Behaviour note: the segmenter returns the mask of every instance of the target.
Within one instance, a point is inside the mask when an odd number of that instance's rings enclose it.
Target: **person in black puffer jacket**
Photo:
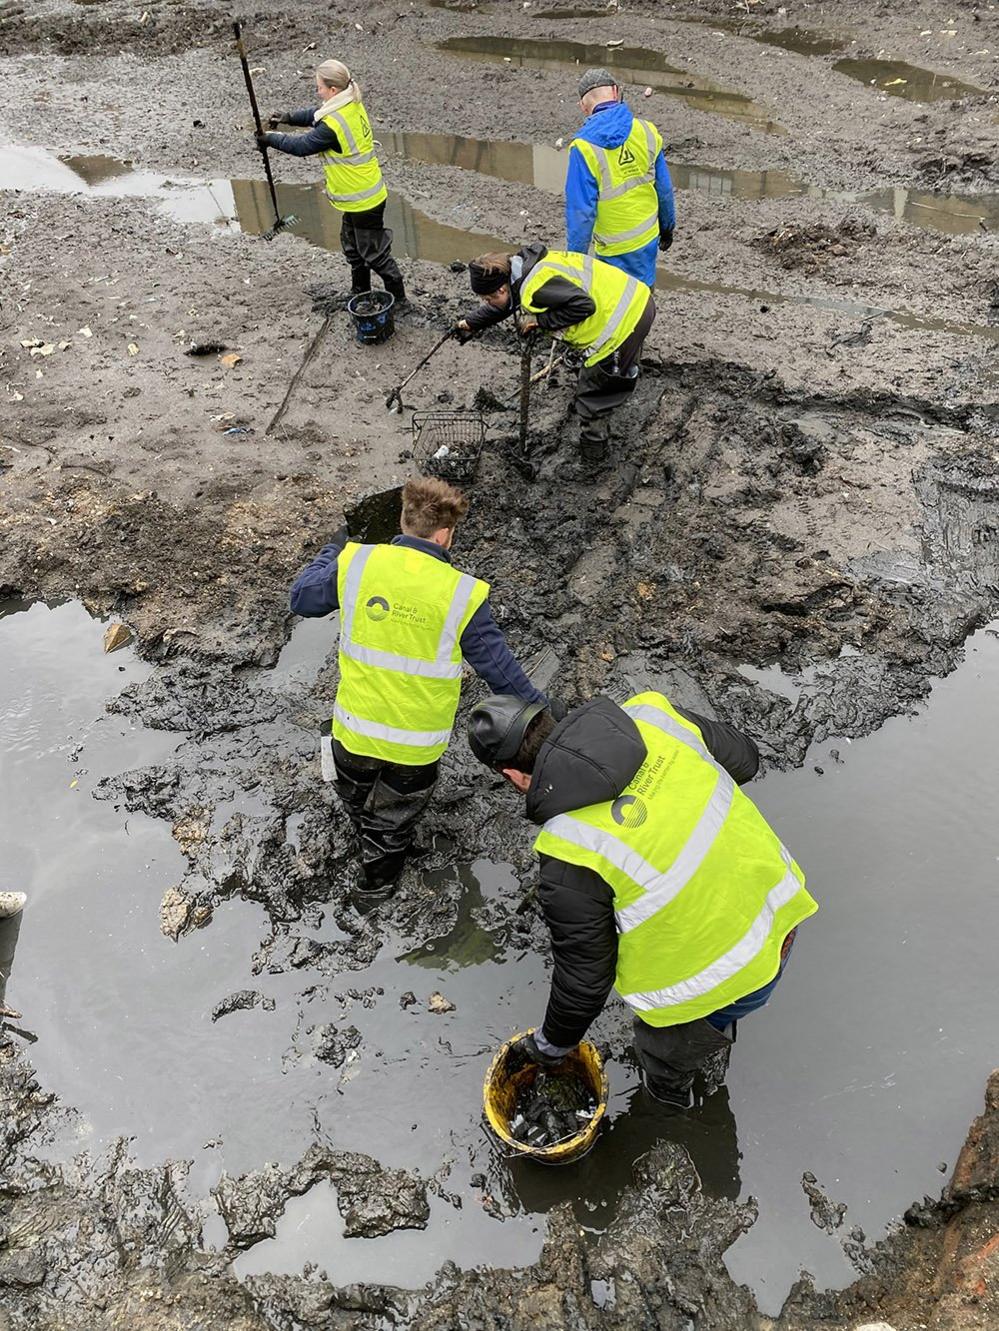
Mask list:
[[[539,900],[551,935],[554,968],[544,1023],[522,1043],[522,1054],[543,1065],[555,1066],[582,1038],[615,986],[633,1009],[635,1046],[647,1090],[658,1100],[685,1107],[697,1072],[712,1067],[720,1084],[738,1019],[766,1003],[781,975],[799,922],[816,909],[799,869],[749,799],[736,788],[757,772],[760,757],[753,741],[733,727],[675,706],[659,693],[644,693],[622,706],[600,695],[557,722],[542,706],[494,696],[473,710],[468,723],[472,752],[526,795],[526,815],[544,828],[535,846],[541,854]]]

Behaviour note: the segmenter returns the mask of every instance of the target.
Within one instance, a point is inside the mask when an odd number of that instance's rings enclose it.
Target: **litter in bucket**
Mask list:
[[[347,302],[346,308],[354,324],[356,340],[360,343],[370,345],[384,342],[394,334],[394,317],[393,310],[396,299],[389,293],[384,291],[378,292],[373,291],[352,296]]]
[[[510,1128],[519,1098],[525,1088],[532,1085],[540,1070],[537,1065],[529,1062],[520,1066],[510,1057],[513,1046],[529,1032],[521,1032],[505,1042],[492,1061],[486,1076],[483,1090],[484,1112],[490,1127],[499,1141],[513,1153],[543,1164],[565,1164],[579,1159],[589,1151],[595,1142],[609,1097],[609,1085],[600,1055],[594,1045],[585,1040],[566,1057],[563,1066],[566,1072],[578,1077],[592,1094],[596,1107],[591,1118],[581,1123],[579,1131],[551,1145],[537,1146],[516,1139]]]
[[[474,479],[485,438],[486,425],[482,413],[477,411],[428,411],[414,413],[412,421],[414,459],[422,473],[450,482],[468,482]]]

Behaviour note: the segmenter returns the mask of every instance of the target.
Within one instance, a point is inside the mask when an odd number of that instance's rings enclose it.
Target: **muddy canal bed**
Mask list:
[[[480,1125],[481,1078],[500,1040],[539,1019],[547,983],[539,928],[522,926],[523,873],[487,858],[456,864],[454,846],[431,850],[451,865],[409,875],[400,910],[375,925],[343,970],[322,951],[359,927],[338,909],[313,908],[308,925],[270,931],[260,906],[238,899],[220,905],[209,924],[174,943],[160,933],[159,897],[181,875],[180,830],[93,797],[122,766],[211,760],[203,742],[124,721],[103,705],[122,685],[149,685],[151,671],[126,651],[103,655],[100,624],[73,603],[54,608],[8,605],[0,624],[0,659],[5,675],[3,829],[9,879],[29,892],[7,991],[34,1040],[27,1052],[45,1085],[76,1111],[54,1158],[82,1149],[101,1157],[123,1134],[138,1165],[152,1168],[168,1156],[192,1160],[184,1194],[205,1223],[205,1243],[227,1251],[226,1230],[209,1196],[224,1173],[236,1177],[272,1161],[289,1170],[317,1143],[364,1154],[430,1185],[426,1214],[376,1238],[346,1238],[337,1184],[322,1179],[296,1199],[277,1194],[270,1220],[235,1265],[241,1277],[321,1266],[337,1284],[384,1281],[417,1289],[443,1264],[524,1266],[538,1259],[551,1206],[569,1199],[581,1227],[595,1237],[613,1226],[634,1162],[658,1142],[679,1142],[689,1150],[709,1197],[758,1199],[759,1219],[726,1255],[730,1272],[753,1289],[763,1311],[775,1314],[802,1266],[822,1285],[846,1285],[866,1259],[856,1226],[872,1240],[918,1195],[939,1189],[939,1162],[952,1163],[989,1068],[990,1012],[979,998],[992,970],[994,838],[980,816],[979,790],[998,775],[993,747],[999,632],[987,628],[970,639],[964,664],[934,687],[925,708],[857,742],[832,737],[811,749],[801,771],[773,774],[756,784],[755,797],[809,871],[823,926],[806,929],[771,1009],[742,1025],[727,1090],[668,1122],[639,1092],[620,1004],[605,1012],[595,1033],[608,1044],[613,1095],[607,1128],[590,1158],[560,1172],[505,1160]],[[275,670],[258,675],[294,707],[316,689],[332,624],[304,624]],[[815,689],[814,679],[750,671],[761,708]],[[242,806],[244,818],[273,815],[273,790]],[[412,906],[433,900],[441,925],[423,927]],[[830,1205],[817,1213],[801,1178],[808,1173]],[[295,760],[307,761],[294,732],[275,742]],[[247,991],[257,996],[225,1014],[225,1000]],[[437,993],[454,1009],[431,1011]],[[945,787],[926,778],[946,771]],[[231,802],[215,818],[233,819]]]
[[[6,878],[31,898],[18,928],[0,935],[7,1002],[22,1014],[0,1038],[0,1328],[170,1331],[403,1326],[435,1331],[494,1315],[505,1331],[546,1325],[630,1331],[656,1306],[667,1331],[758,1331],[805,1267],[841,1301],[797,1290],[780,1326],[933,1325],[955,1200],[877,1252],[873,1245],[919,1195],[939,1193],[990,1071],[995,849],[985,808],[994,775],[999,549],[997,10],[959,0],[943,16],[933,5],[663,5],[371,4],[316,17],[285,6],[247,17],[247,38],[264,113],[306,105],[324,41],[362,80],[390,193],[387,215],[413,304],[384,346],[359,348],[343,306],[349,283],[335,223],[309,161],[275,159],[280,205],[299,225],[267,243],[271,217],[229,23],[215,4],[48,1],[0,13],[0,282],[0,802]],[[457,561],[492,583],[492,604],[513,648],[572,700],[657,686],[683,705],[728,716],[759,739],[765,764],[755,795],[809,872],[821,913],[806,926],[771,1010],[743,1024],[727,1091],[667,1124],[639,1092],[618,1004],[594,1028],[609,1052],[613,1103],[598,1148],[570,1172],[542,1172],[502,1159],[480,1123],[481,1076],[497,1043],[541,1018],[547,981],[545,932],[532,905],[529,836],[511,792],[485,779],[459,738],[448,753],[424,852],[389,910],[361,919],[348,900],[354,860],[344,817],[319,777],[315,736],[336,691],[335,621],[292,622],[286,589],[361,496],[398,485],[414,466],[411,411],[475,409],[492,394]],[[621,68],[630,103],[662,129],[677,191],[677,237],[658,267],[657,317],[609,469],[594,482],[578,472],[571,381],[560,371],[532,396],[529,467],[515,450],[519,347],[507,330],[440,352],[389,414],[384,399],[470,304],[464,264],[479,251],[564,237],[561,195],[580,53]],[[968,1284],[953,1326],[983,1328],[999,1313]],[[133,644],[105,656],[101,636],[110,618],[130,625]],[[275,427],[276,410],[319,331],[323,336]]]

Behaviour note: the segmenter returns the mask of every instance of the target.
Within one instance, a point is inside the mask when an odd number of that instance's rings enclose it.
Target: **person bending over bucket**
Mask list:
[[[375,149],[369,117],[363,103],[360,88],[344,63],[331,58],[318,66],[315,76],[320,108],[277,112],[268,119],[272,130],[259,136],[257,143],[296,156],[321,155],[324,167],[326,195],[333,207],[342,214],[341,247],[352,273],[352,295],[371,291],[371,270],[376,271],[386,289],[400,305],[407,301],[402,274],[391,252],[393,232],[383,225],[387,195]],[[300,135],[272,132],[280,122],[310,129]]]
[[[753,742],[734,728],[673,705],[660,693],[644,692],[620,705],[601,695],[557,721],[541,704],[492,696],[471,711],[467,730],[473,753],[526,796],[526,816],[542,828],[534,844],[541,861],[539,898],[551,936],[554,967],[545,1021],[519,1044],[523,1056],[545,1067],[555,1066],[578,1044],[614,987],[634,1012],[634,1043],[646,1090],[655,1099],[686,1108],[698,1071],[713,1090],[724,1078],[737,1020],[765,1004],[781,977],[798,925],[818,908],[805,887],[804,874],[739,785],[755,776],[760,758]]]
[[[657,312],[649,286],[599,259],[579,253],[549,249],[541,243],[532,243],[513,255],[495,253],[481,256],[468,264],[472,290],[484,303],[457,323],[455,331],[461,343],[518,311],[520,332],[527,334],[539,329],[561,340],[584,357],[576,392],[576,409],[580,419],[579,451],[584,469],[596,473],[609,462],[610,414],[625,402],[635,387],[643,345]]]

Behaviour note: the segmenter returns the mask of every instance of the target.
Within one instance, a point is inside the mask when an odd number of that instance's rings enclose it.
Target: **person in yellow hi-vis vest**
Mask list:
[[[332,721],[324,730],[334,769],[330,774],[359,838],[365,886],[354,894],[360,903],[378,898],[400,873],[411,847],[417,822],[429,803],[437,778],[439,761],[448,744],[459,699],[463,658],[495,692],[544,707],[546,697],[532,684],[512,654],[489,609],[489,584],[453,568],[449,554],[455,528],[468,509],[468,499],[449,485],[432,477],[407,480],[402,497],[401,533],[388,544],[360,544],[350,541],[345,526],[297,578],[291,590],[291,612],[304,616],[322,616],[340,610],[339,662],[340,674]],[[550,705],[564,713],[564,706],[555,700]]]
[[[600,695],[558,721],[540,705],[494,696],[472,710],[467,728],[473,753],[526,795],[526,816],[541,827],[535,845],[541,860],[539,899],[551,934],[554,968],[544,1023],[521,1041],[521,1055],[544,1066],[556,1066],[578,1043],[614,988],[633,1011],[634,1045],[648,1093],[671,1106],[686,1107],[699,1072],[713,1089],[723,1080],[737,1020],[766,1003],[781,976],[798,926],[817,909],[800,868],[739,785],[755,776],[759,759],[755,744],[734,728],[676,706],[660,693],[645,691],[621,705]]]
[[[641,352],[657,310],[648,285],[589,255],[549,249],[538,241],[513,254],[494,253],[481,256],[468,264],[471,289],[484,303],[457,323],[455,333],[462,343],[517,311],[519,331],[527,335],[538,329],[564,342],[584,360],[578,378],[575,404],[580,420],[579,452],[585,468],[593,472],[605,466],[609,458],[610,414],[627,400],[637,382]]]
[[[352,271],[352,295],[371,291],[371,270],[377,273],[387,290],[400,303],[407,301],[402,275],[391,251],[393,232],[383,224],[387,194],[375,149],[370,120],[362,100],[360,88],[343,62],[330,58],[316,68],[316,90],[321,103],[318,109],[276,112],[268,119],[272,130],[259,136],[259,144],[295,156],[322,156],[327,200],[342,214],[341,247]],[[273,132],[280,122],[309,128],[307,133],[297,135]]]
[[[652,286],[655,282],[657,254],[672,246],[676,217],[673,190],[660,132],[652,122],[637,118],[624,101],[616,78],[605,68],[585,70],[578,83],[579,106],[587,118],[570,143],[565,188],[565,208],[567,249],[587,253],[592,242],[597,257]]]

